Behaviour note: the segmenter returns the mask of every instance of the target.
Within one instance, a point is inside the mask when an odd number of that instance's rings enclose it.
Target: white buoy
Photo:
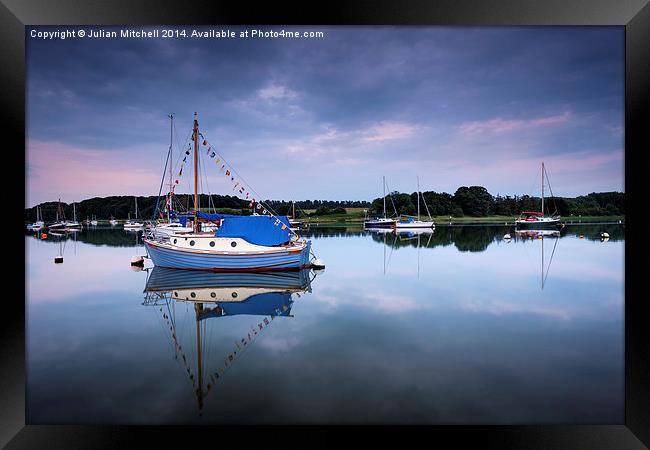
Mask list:
[[[312,268],[317,269],[324,269],[325,267],[325,262],[321,259],[315,259],[312,263]]]
[[[141,256],[136,256],[138,255],[131,257],[131,265],[134,266],[143,266],[144,264],[144,258]]]
[[[508,240],[511,239],[511,235],[507,233],[507,235],[506,233],[503,237],[504,240]]]
[[[606,232],[602,232],[601,235],[602,238],[608,238],[610,237],[608,233]]]

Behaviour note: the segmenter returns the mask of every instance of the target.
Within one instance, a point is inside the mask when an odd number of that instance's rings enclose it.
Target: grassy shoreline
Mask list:
[[[310,216],[301,220],[312,225],[353,226],[362,225],[364,220],[364,214],[362,209],[353,208],[349,208],[347,214],[337,214],[317,216]],[[500,225],[513,225],[517,216],[497,216],[475,217],[463,216],[465,217],[435,216],[433,219],[436,225],[452,225],[456,224],[460,225],[464,224],[483,225],[493,224]],[[625,215],[617,215],[615,216],[572,216],[562,217],[561,222],[565,224],[596,223],[600,222],[625,223]]]

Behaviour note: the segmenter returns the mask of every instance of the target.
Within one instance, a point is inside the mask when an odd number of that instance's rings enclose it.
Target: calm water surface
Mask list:
[[[507,227],[440,227],[431,235],[375,234],[356,229],[313,229],[307,233],[317,256],[328,263],[324,273],[295,273],[286,277],[202,275],[166,270],[132,271],[130,257],[144,252],[135,233],[108,229],[85,230],[70,238],[26,236],[27,348],[27,423],[273,423],[296,422],[323,423],[623,423],[624,399],[624,227],[615,225],[567,226],[559,237],[531,238],[517,236]],[[601,230],[609,231],[609,241],[598,238]],[[507,231],[514,235],[510,243],[501,239]],[[63,264],[53,263],[58,254],[65,256]]]

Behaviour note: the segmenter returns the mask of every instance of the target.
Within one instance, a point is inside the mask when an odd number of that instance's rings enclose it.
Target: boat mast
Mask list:
[[[544,213],[544,164],[542,161],[541,178],[541,210],[542,216]]]
[[[198,134],[199,136],[198,127],[198,116],[195,111],[194,122],[194,128],[193,132],[194,142],[194,205],[195,213],[194,228],[194,232],[197,233],[198,231],[198,211],[199,207],[198,198]]]
[[[200,303],[195,304],[196,322],[197,348],[197,372],[198,382],[197,397],[199,404],[199,410],[201,410],[203,406],[202,366],[201,347],[201,339],[199,317],[203,309],[203,305],[204,304]]]
[[[419,180],[419,176],[415,176],[417,177],[417,209],[418,221],[420,221],[420,204],[419,199],[420,193]],[[418,238],[419,240],[419,236],[418,234]]]
[[[172,181],[172,165],[173,157],[172,159],[173,147],[173,114],[170,114],[170,136],[169,159],[169,189],[167,211],[168,219],[168,223],[171,223],[170,215],[172,190],[173,186]]]
[[[384,218],[386,218],[386,189],[385,176],[383,176],[383,210]]]

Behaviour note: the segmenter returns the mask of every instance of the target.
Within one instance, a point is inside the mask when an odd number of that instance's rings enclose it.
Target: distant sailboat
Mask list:
[[[80,223],[77,221],[76,216],[76,207],[74,201],[73,203],[73,220],[71,221],[66,221],[65,226],[66,224],[65,229],[69,231],[76,231],[81,230],[82,227]]]
[[[364,228],[371,228],[369,229],[378,228],[394,228],[396,223],[395,219],[388,218],[386,212],[386,186],[385,177],[382,177],[383,183],[383,217],[378,217],[364,221]]]
[[[424,221],[420,220],[420,198],[421,196],[419,184],[419,177],[417,177],[417,219],[411,216],[402,215],[396,223],[395,225],[396,229],[432,229],[436,227],[430,215],[426,202],[422,196],[429,220],[430,221]]]
[[[520,214],[520,217],[515,220],[516,226],[523,227],[534,227],[538,228],[546,225],[549,226],[556,226],[560,221],[561,219],[556,210],[551,216],[546,216],[544,210],[544,183],[545,177],[548,182],[548,176],[546,172],[544,163],[542,161],[541,170],[541,208],[539,212],[535,211],[525,211]],[[550,182],[549,184],[549,190],[550,188]]]
[[[45,225],[44,221],[42,219],[42,215],[40,209],[41,208],[37,206],[37,220],[31,225],[31,229],[35,231],[42,229]]]
[[[135,219],[137,220],[131,220],[130,217],[130,212],[129,215],[129,219],[124,225],[124,229],[131,230],[137,230],[143,228],[143,223],[138,222],[137,219],[138,212],[137,199],[138,198],[134,197],[135,207]]]
[[[56,221],[47,228],[51,230],[68,231],[76,231],[81,229],[81,225],[76,220],[76,210],[74,202],[73,205],[73,221],[65,220],[65,216],[59,198],[56,215]]]

